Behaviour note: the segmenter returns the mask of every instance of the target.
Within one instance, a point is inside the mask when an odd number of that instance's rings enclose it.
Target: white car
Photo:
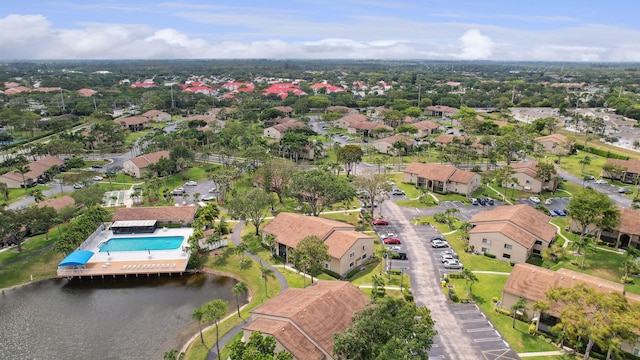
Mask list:
[[[448,254],[444,254],[439,258],[441,258],[441,262],[444,263],[451,260],[455,260],[453,256],[454,255]]]
[[[528,199],[531,201],[537,204],[541,202],[539,198],[534,196],[532,196]]]
[[[381,234],[380,237],[382,240],[390,238],[396,238],[398,237],[397,234],[393,233],[387,233],[385,234]]]
[[[204,196],[200,199],[203,201],[210,201],[215,199],[215,197],[210,195],[206,195],[208,196]]]
[[[183,185],[188,186],[196,186],[198,185],[196,181],[188,181]]]
[[[459,260],[455,259],[451,259],[453,260],[448,260],[444,262],[444,267],[447,269],[462,269],[464,268],[462,263]]]
[[[544,203],[547,205],[548,205],[552,204],[552,200],[550,199],[546,199]]]
[[[217,191],[217,188],[215,187],[213,187],[208,190],[209,193],[213,193]]]
[[[595,183],[596,184],[608,184],[607,181],[599,179],[600,180],[596,180]]]
[[[104,178],[101,176],[96,176],[91,179],[94,181],[102,181]]]

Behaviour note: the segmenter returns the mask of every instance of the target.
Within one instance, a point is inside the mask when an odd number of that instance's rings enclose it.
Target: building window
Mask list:
[[[352,268],[354,266],[354,262],[352,262],[349,264],[349,268]]]
[[[512,249],[512,245],[510,244],[504,244],[504,248],[510,250]]]
[[[349,258],[353,258],[355,256],[355,252],[353,252],[349,254]]]
[[[365,250],[365,246],[363,244],[362,248],[363,252]]]
[[[530,184],[530,180],[526,180],[526,184]]]
[[[490,239],[483,238],[482,241],[483,244],[489,244],[491,243]]]
[[[489,253],[489,249],[484,247],[482,247],[481,251],[484,253]]]
[[[367,255],[365,254],[363,254],[361,258],[362,259],[366,259]]]
[[[640,356],[640,349],[636,348],[634,348],[633,351],[633,355],[638,356]]]
[[[541,253],[541,251],[537,249],[533,249],[532,252],[533,254],[540,255]]]
[[[330,269],[330,264],[329,263],[325,263],[324,265],[325,269]]]
[[[511,257],[511,255],[506,253],[503,253],[503,258],[510,259]]]
[[[535,243],[535,245],[542,245],[542,241],[540,240],[536,240]]]

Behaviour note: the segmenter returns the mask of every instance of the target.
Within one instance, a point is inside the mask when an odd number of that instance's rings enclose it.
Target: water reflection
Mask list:
[[[146,277],[122,279],[66,280],[49,280],[3,292],[0,296],[0,359],[161,359],[163,353],[173,347],[177,348],[198,331],[198,325],[191,318],[192,310],[203,303],[217,298],[227,301],[231,310],[237,307],[231,289],[237,281],[229,278],[207,274],[196,274],[179,277]]]

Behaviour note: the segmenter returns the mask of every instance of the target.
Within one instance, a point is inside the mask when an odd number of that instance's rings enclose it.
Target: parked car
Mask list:
[[[534,203],[539,204],[541,202],[539,198],[535,196],[532,196],[528,199]]]
[[[215,186],[211,188],[207,191],[210,193],[213,193],[217,191],[217,189]]]
[[[392,238],[387,238],[383,240],[384,244],[388,244],[390,245],[401,244],[401,243],[400,239],[395,237],[390,237]]]
[[[105,179],[101,176],[95,176],[91,179],[94,181],[101,181]]]
[[[550,199],[545,199],[544,203],[547,205],[548,205],[552,204],[552,200]]]
[[[478,199],[474,198],[470,198],[469,200],[472,206],[473,205],[479,205]]]
[[[456,259],[452,259],[444,262],[444,267],[447,269],[463,269],[464,267],[462,263],[458,260]]]
[[[478,198],[477,200],[480,205],[485,206],[486,204],[486,203],[485,199],[481,198]]]
[[[183,188],[177,188],[172,191],[172,195],[176,196],[180,196],[184,194],[185,193],[185,189]]]
[[[403,191],[399,189],[394,189],[391,191],[391,195],[405,195],[404,191]]]
[[[443,263],[449,260],[454,260],[453,256],[450,254],[442,254],[440,258],[442,263]]]
[[[595,177],[591,175],[585,175],[584,178],[586,180],[595,180]]]
[[[440,235],[437,235],[433,237],[429,240],[432,241],[437,240],[446,241],[446,239]]]
[[[387,220],[381,219],[375,219],[377,220],[373,220],[372,223],[374,225],[389,225],[389,222]]]
[[[449,244],[447,242],[439,240],[436,240],[431,242],[431,246],[434,248],[444,248],[449,247]]]
[[[397,234],[391,233],[387,233],[385,234],[381,234],[379,235],[382,240],[386,239],[391,238],[397,237]]]
[[[73,188],[76,189],[81,189],[84,187],[82,186],[84,185],[77,183],[73,185]]]
[[[595,181],[595,184],[608,184],[608,182],[604,180],[599,179]]]
[[[196,186],[199,184],[195,181],[188,181],[183,185],[188,186]]]
[[[555,209],[551,211],[555,214],[555,215],[563,217],[567,215],[566,214],[563,210],[557,209]]]
[[[625,187],[621,187],[618,189],[618,193],[631,193],[634,192],[630,189]]]
[[[102,165],[98,164],[94,164],[90,167],[97,169],[102,168]]]
[[[494,205],[494,200],[492,198],[488,197],[484,199],[487,204],[490,205]]]
[[[442,250],[440,254],[442,255],[440,256],[447,254],[447,255],[451,255],[454,259],[458,259],[458,254],[452,249],[445,249],[447,250]]]
[[[200,199],[203,201],[210,201],[215,200],[215,197],[211,195],[206,195],[208,196],[204,196]]]

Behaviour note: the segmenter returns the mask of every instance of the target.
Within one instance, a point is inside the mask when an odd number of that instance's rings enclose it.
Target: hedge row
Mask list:
[[[629,156],[622,155],[606,150],[599,149],[587,146],[586,149],[583,144],[574,144],[575,148],[586,152],[601,156],[608,158],[614,159],[629,160]]]

